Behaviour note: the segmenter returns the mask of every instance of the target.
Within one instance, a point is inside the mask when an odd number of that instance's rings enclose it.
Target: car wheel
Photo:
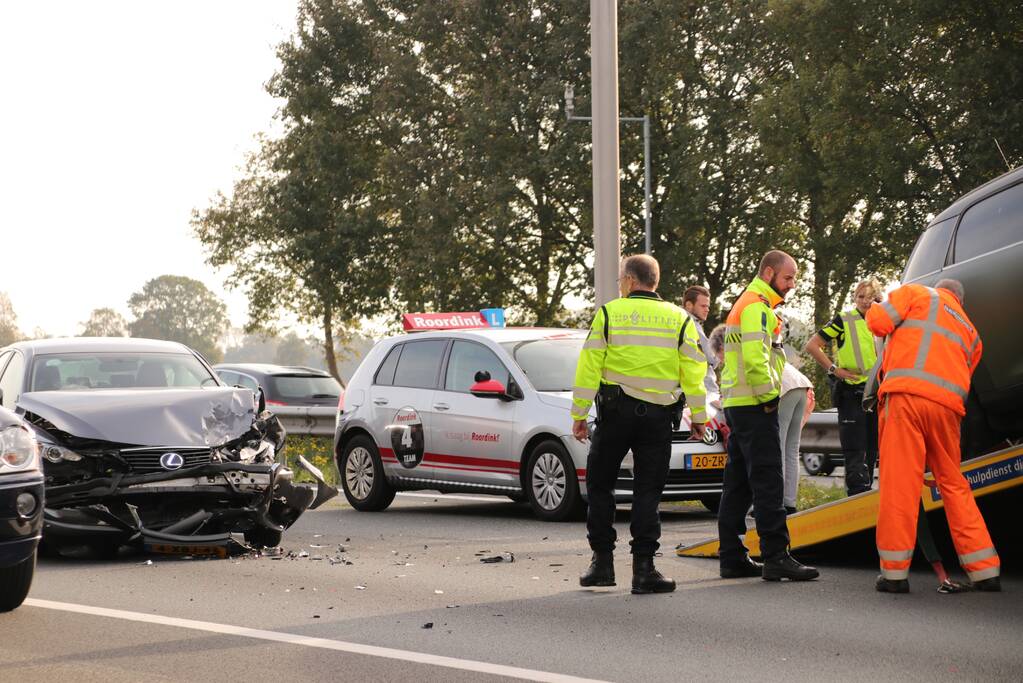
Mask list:
[[[395,489],[386,481],[379,452],[372,439],[365,435],[358,435],[351,439],[344,448],[339,465],[343,489],[348,502],[358,511],[382,511],[390,505],[395,496]]]
[[[36,560],[36,556],[34,552],[31,557],[13,566],[0,568],[0,612],[10,611],[21,605],[27,596],[33,579]]]
[[[571,458],[561,443],[553,440],[545,440],[535,447],[527,460],[526,477],[526,495],[535,515],[542,520],[559,522],[578,518],[583,508],[575,466]]]
[[[247,544],[256,549],[271,548],[280,545],[283,532],[276,530],[264,528],[255,528],[248,531],[244,532],[244,538]]]
[[[719,495],[707,496],[700,498],[700,502],[711,512],[716,514],[719,510],[722,495],[718,494]]]
[[[819,472],[820,476],[828,476],[832,474],[837,466],[836,462],[827,456],[822,456],[822,463]]]
[[[811,476],[817,476],[821,474],[822,469],[825,459],[824,455],[817,453],[803,453],[801,456],[802,463],[807,472]]]

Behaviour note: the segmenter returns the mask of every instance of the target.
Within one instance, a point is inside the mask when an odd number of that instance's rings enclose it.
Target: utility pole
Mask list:
[[[620,232],[619,146],[617,30],[617,11],[616,0],[591,0],[591,47],[593,175],[595,306],[599,307],[618,296],[617,278],[621,257]]]

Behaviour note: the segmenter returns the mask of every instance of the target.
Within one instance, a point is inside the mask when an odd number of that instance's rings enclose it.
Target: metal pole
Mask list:
[[[621,257],[620,230],[618,83],[617,44],[617,11],[616,0],[591,0],[591,48],[593,172],[594,216],[594,266],[595,306],[599,307],[618,296],[617,277]]]
[[[648,115],[643,115],[643,122],[644,144],[644,177],[645,199],[644,207],[645,217],[645,253],[649,255],[652,251],[651,207],[651,170],[650,147],[650,121]]]

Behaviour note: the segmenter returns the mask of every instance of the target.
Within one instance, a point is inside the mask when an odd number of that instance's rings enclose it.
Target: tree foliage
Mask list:
[[[518,321],[551,324],[580,318],[565,307],[592,296],[590,126],[564,117],[562,88],[575,85],[577,114],[589,115],[589,4],[583,0],[428,2],[424,0],[302,0],[293,37],[279,48],[280,70],[269,80],[269,92],[282,99],[283,136],[265,140],[229,196],[218,196],[193,222],[215,265],[233,265],[231,283],[248,289],[252,325],[267,325],[282,308],[323,326],[326,358],[333,372],[334,335],[362,316],[406,310],[475,309],[491,305],[512,306]],[[751,277],[762,251],[775,246],[792,251],[806,276],[814,326],[843,306],[855,281],[865,275],[895,276],[928,218],[965,191],[1005,170],[996,138],[1011,165],[1023,160],[1023,11],[1017,4],[967,0],[721,0],[623,0],[618,4],[621,115],[651,117],[654,253],[662,262],[662,293],[676,299],[689,284],[707,284],[715,295],[714,318]],[[643,240],[642,127],[624,122],[621,132],[623,250],[637,252]]]
[[[128,325],[131,337],[142,337],[180,342],[201,353],[209,362],[216,363],[222,359],[224,353],[217,344],[229,325],[225,305],[200,281],[181,276],[163,275],[146,282],[141,291],[135,293],[129,298],[128,305],[136,319]]]
[[[83,328],[82,333],[78,336],[87,337],[123,337],[128,336],[128,324],[124,317],[113,309],[104,307],[92,310],[88,320],[82,324]]]
[[[21,330],[17,327],[17,317],[8,293],[0,291],[0,347],[6,346],[22,339],[23,337]]]

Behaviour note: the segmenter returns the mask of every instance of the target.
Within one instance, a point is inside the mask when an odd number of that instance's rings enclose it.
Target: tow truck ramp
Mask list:
[[[868,530],[876,527],[878,514],[879,494],[877,489],[790,515],[787,519],[791,550],[806,548]],[[969,482],[976,498],[1023,486],[1023,445],[1017,445],[966,461],[961,464],[961,470]],[[685,546],[680,546],[676,551],[677,555],[685,557],[718,557],[719,539],[713,538]],[[944,503],[932,475],[927,473],[921,493],[923,508],[927,512],[942,508]],[[755,529],[749,529],[745,535],[745,544],[753,556],[760,556],[759,537]],[[998,520],[987,519],[989,527]]]

